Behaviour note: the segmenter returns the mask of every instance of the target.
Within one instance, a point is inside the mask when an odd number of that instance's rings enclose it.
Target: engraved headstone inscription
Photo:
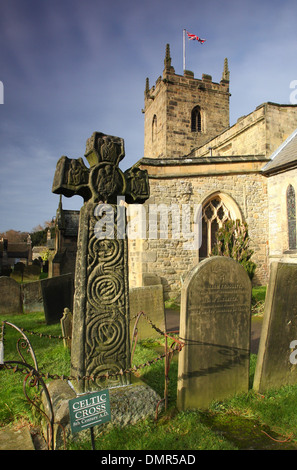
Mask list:
[[[80,211],[75,278],[75,289],[73,313],[73,325],[71,351],[71,374],[76,377],[75,386],[80,393],[94,389],[104,388],[106,384],[105,375],[110,376],[109,384],[124,384],[130,381],[129,375],[121,373],[130,367],[128,260],[128,250],[126,234],[126,217],[125,206],[117,203],[121,197],[127,204],[144,203],[149,196],[148,172],[133,167],[123,173],[118,166],[120,161],[124,158],[124,139],[95,132],[87,141],[85,156],[91,168],[86,166],[81,158],[74,160],[62,155],[57,164],[52,191],[57,194],[62,194],[68,198],[79,194],[85,201]]]
[[[244,268],[238,263],[230,258],[222,256],[214,256],[203,261],[189,272],[183,285],[181,299],[180,336],[186,345],[179,354],[178,373],[178,386],[177,405],[180,410],[206,408],[214,400],[221,400],[234,394],[248,391],[249,377],[250,334],[251,315],[250,311],[251,303],[251,282]]]

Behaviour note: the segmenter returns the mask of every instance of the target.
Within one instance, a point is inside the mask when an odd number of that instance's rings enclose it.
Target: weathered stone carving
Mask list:
[[[90,165],[90,170],[86,167],[82,159],[70,159],[63,155],[58,162],[56,168],[52,190],[55,194],[62,194],[67,197],[70,197],[77,194],[83,197],[85,202],[89,200],[93,202],[117,203],[117,196],[124,195],[127,203],[143,203],[149,196],[149,188],[147,172],[135,167],[128,170],[123,173],[118,167],[119,163],[124,157],[124,141],[120,138],[106,135],[95,131],[92,136],[87,142],[85,155]]]
[[[104,375],[110,374],[112,383],[129,383],[129,375],[120,373],[130,367],[129,308],[128,265],[128,249],[125,235],[126,219],[125,207],[116,204],[118,196],[124,196],[127,203],[143,203],[149,196],[148,173],[137,168],[132,168],[123,173],[117,166],[124,157],[124,139],[95,132],[87,142],[85,155],[91,167],[86,167],[81,159],[75,160],[63,156],[57,163],[52,192],[70,197],[77,194],[84,198],[84,204],[80,212],[80,218],[76,266],[71,359],[72,374],[77,378],[79,392],[106,385]],[[105,224],[106,231],[98,231],[98,222],[103,227],[108,218],[113,224]],[[89,380],[79,380],[83,377],[93,377]]]

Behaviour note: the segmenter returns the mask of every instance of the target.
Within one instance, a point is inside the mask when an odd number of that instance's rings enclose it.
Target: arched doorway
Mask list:
[[[200,261],[210,256],[212,250],[215,244],[216,234],[219,228],[222,227],[223,223],[228,220],[234,220],[238,219],[242,222],[242,216],[239,208],[234,200],[229,196],[221,192],[217,192],[206,198],[202,204],[202,243],[199,252],[199,259]]]

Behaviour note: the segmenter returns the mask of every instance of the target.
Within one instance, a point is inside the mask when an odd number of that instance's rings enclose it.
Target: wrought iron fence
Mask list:
[[[138,323],[142,317],[147,321],[156,332],[165,337],[164,353],[142,364],[132,366],[131,368],[114,373],[79,377],[54,374],[40,371],[35,353],[27,335],[36,335],[40,337],[46,337],[50,339],[59,339],[64,340],[72,338],[59,335],[54,335],[39,333],[21,328],[7,321],[3,321],[0,336],[0,369],[12,370],[14,372],[22,372],[25,376],[23,383],[23,391],[26,398],[41,414],[47,420],[47,431],[46,440],[48,450],[54,450],[55,446],[54,439],[54,426],[59,426],[62,428],[64,441],[64,448],[66,448],[65,430],[61,424],[55,422],[54,411],[52,401],[46,385],[45,380],[51,379],[54,380],[60,379],[70,381],[82,380],[93,381],[100,379],[108,379],[120,375],[135,373],[140,369],[144,368],[164,359],[164,373],[165,377],[164,398],[159,401],[156,408],[156,420],[158,416],[158,410],[160,403],[164,401],[166,411],[168,404],[168,388],[170,363],[174,353],[180,351],[186,345],[180,339],[166,333],[161,330],[149,319],[145,313],[141,311],[135,317],[135,322],[132,335],[131,354],[131,363],[132,365],[135,350],[138,339]],[[16,343],[16,349],[21,361],[4,361],[4,347],[5,329],[10,326],[21,334]],[[28,392],[28,388],[34,388],[43,392],[47,403],[48,414],[38,406],[37,401],[31,398]],[[24,356],[25,352],[30,355],[33,365],[31,365]],[[171,344],[167,343],[171,339]]]

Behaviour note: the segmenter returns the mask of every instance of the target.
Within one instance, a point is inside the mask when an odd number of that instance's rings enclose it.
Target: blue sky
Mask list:
[[[0,105],[0,232],[11,229],[30,232],[33,228],[55,216],[59,197],[50,192],[57,161],[62,154],[72,158],[83,157],[87,138],[95,131],[123,137],[125,141],[126,157],[120,164],[123,170],[131,166],[143,156],[143,114],[145,79],[149,77],[151,86],[163,71],[166,44],[170,43],[172,62],[176,72],[182,75],[182,29],[206,39],[206,43],[187,42],[187,67],[199,78],[205,73],[212,75],[214,81],[220,81],[225,57],[229,59],[230,79],[230,124],[234,124],[239,117],[249,113],[265,101],[290,103],[290,82],[297,79],[297,1],[251,0],[206,0],[125,0],[0,0],[0,79],[4,87],[4,103]],[[80,209],[83,199],[77,196],[70,199],[63,198],[63,208]]]

